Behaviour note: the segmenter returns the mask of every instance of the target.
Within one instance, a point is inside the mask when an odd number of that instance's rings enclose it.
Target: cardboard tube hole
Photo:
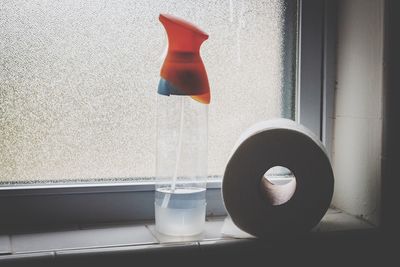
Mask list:
[[[271,205],[276,206],[282,205],[289,201],[293,195],[295,191],[296,187],[296,179],[292,172],[288,168],[280,166],[275,166],[267,170],[267,171],[263,176],[261,180],[260,187],[261,191],[265,198]]]

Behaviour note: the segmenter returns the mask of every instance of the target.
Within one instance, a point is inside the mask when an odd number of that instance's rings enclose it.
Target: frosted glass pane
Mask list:
[[[294,90],[295,48],[293,38],[296,34],[295,17],[296,12],[288,12],[288,3],[293,6],[294,1],[274,0],[245,0],[160,1],[153,0],[123,1],[20,1],[2,1],[0,12],[0,183],[50,182],[155,177],[155,102],[160,69],[167,45],[166,36],[157,16],[160,12],[172,14],[190,21],[200,26],[210,37],[202,47],[201,53],[209,76],[212,98],[209,108],[209,175],[222,175],[231,149],[235,141],[243,130],[257,121],[280,116],[292,116],[294,112]]]

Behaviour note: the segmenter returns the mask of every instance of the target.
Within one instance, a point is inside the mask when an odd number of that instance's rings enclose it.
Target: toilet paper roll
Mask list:
[[[222,188],[224,204],[235,225],[245,232],[258,237],[264,237],[274,235],[289,235],[309,231],[319,222],[326,212],[332,199],[334,182],[333,174],[330,162],[323,145],[313,133],[303,126],[287,119],[278,119],[258,123],[246,130],[240,137],[234,148],[224,173]],[[285,186],[274,185],[263,178],[266,171],[275,166],[282,166],[290,169],[296,178],[295,182]],[[285,198],[285,194],[289,200],[282,204],[281,197]]]

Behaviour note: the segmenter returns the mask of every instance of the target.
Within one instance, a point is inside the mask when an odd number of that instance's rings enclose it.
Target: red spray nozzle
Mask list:
[[[206,104],[210,103],[210,90],[206,71],[199,52],[201,44],[208,38],[208,35],[194,25],[183,20],[170,15],[160,14],[159,19],[164,26],[168,36],[168,52],[161,70],[161,79],[158,90],[158,93],[165,95],[190,95],[193,99]]]

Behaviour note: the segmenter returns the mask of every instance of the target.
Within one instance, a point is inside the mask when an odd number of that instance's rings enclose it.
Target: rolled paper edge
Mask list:
[[[160,79],[158,87],[158,94],[167,96],[174,95],[188,95],[188,94],[184,92],[170,83],[170,82],[163,78],[160,78]],[[210,94],[211,93],[207,92],[205,94],[197,95],[189,95],[194,100],[204,104],[209,104],[210,102]]]

